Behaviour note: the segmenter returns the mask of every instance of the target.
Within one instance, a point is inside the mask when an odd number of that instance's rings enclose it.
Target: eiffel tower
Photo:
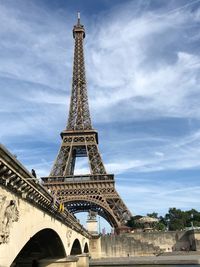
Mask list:
[[[101,216],[117,231],[124,225],[131,214],[115,189],[114,174],[107,174],[98,147],[98,135],[97,131],[93,129],[90,116],[87,93],[84,61],[83,40],[85,37],[85,31],[84,27],[80,22],[80,13],[78,13],[78,20],[73,29],[73,36],[75,40],[74,56],[71,100],[68,121],[66,129],[61,132],[62,142],[60,149],[49,176],[42,178],[44,186],[48,188],[65,206],[68,210],[74,214],[79,212],[90,211],[96,212]],[[90,169],[90,174],[86,175],[74,175],[75,163],[77,157],[87,157]]]

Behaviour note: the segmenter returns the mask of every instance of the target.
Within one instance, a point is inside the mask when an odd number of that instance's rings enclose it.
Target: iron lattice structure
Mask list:
[[[62,143],[59,152],[49,176],[50,177],[42,177],[44,186],[48,187],[67,208],[74,214],[78,212],[93,210],[103,217],[116,229],[124,225],[126,221],[131,215],[131,214],[115,189],[114,175],[107,174],[98,148],[98,133],[92,128],[87,93],[85,70],[83,45],[83,41],[85,37],[85,33],[84,26],[80,24],[80,16],[77,23],[73,29],[73,36],[75,40],[72,86],[71,99],[68,122],[65,130],[61,133]],[[90,169],[90,174],[86,175],[74,175],[75,162],[77,157],[87,157]]]

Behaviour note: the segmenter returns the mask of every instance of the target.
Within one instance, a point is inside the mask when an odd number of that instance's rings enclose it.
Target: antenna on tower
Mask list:
[[[77,13],[78,19],[78,26],[80,23],[80,12]]]

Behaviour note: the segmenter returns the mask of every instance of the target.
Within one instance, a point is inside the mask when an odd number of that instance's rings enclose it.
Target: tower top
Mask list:
[[[77,130],[75,131],[86,130],[92,130],[89,108],[87,93],[86,80],[84,57],[83,40],[85,36],[85,31],[84,27],[80,22],[80,12],[78,12],[78,19],[77,23],[73,28],[73,36],[75,40],[74,51],[73,75],[72,80],[72,88],[70,106],[69,115],[68,119],[67,130],[72,131]]]
[[[77,23],[78,24],[74,25],[73,32],[73,36],[75,40],[76,36],[80,34],[81,33],[82,33],[82,37],[85,38],[85,30],[83,25],[81,25],[80,20],[80,12],[78,12],[77,15]]]
[[[77,15],[78,20],[77,24],[80,25],[80,12],[78,12]]]

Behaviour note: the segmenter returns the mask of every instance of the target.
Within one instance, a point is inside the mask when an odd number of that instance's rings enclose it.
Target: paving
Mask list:
[[[129,257],[113,258],[95,259],[91,259],[90,262],[90,266],[121,266],[140,265],[163,264],[169,265],[172,264],[199,264],[200,266],[200,254],[198,255],[194,255],[186,254],[184,255],[165,255],[153,256]]]

